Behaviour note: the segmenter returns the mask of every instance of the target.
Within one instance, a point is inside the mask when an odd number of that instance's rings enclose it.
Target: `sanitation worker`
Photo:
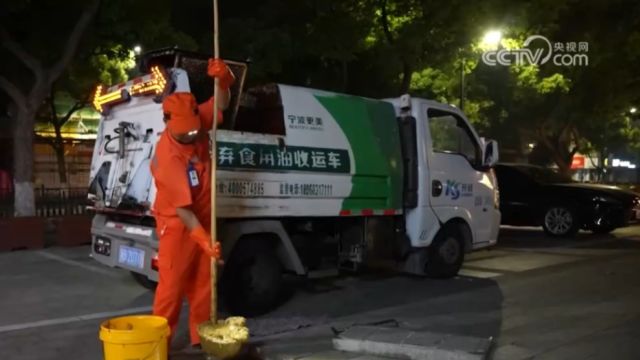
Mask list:
[[[197,329],[198,324],[207,321],[210,316],[210,258],[220,260],[221,250],[218,241],[212,247],[210,230],[211,222],[211,163],[208,132],[213,126],[213,101],[218,101],[218,109],[225,109],[229,103],[231,87],[235,79],[227,65],[221,59],[209,59],[208,75],[219,79],[218,99],[211,98],[199,106],[193,95],[187,92],[176,92],[166,97],[162,104],[166,128],[159,139],[151,168],[157,191],[153,209],[157,224],[157,233],[159,237],[159,252],[158,257],[159,281],[153,305],[153,314],[167,318],[173,335],[176,329],[183,299],[186,295],[190,310],[189,319],[190,341],[194,349],[198,349],[200,341]],[[223,121],[220,112],[217,120]]]

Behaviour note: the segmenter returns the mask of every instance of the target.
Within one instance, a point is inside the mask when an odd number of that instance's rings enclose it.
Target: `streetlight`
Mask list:
[[[502,38],[502,32],[499,30],[490,30],[485,33],[482,39],[481,43],[483,47],[490,49],[496,49],[500,45]],[[464,55],[461,60],[460,69],[460,110],[463,111],[464,109],[465,87],[465,74],[464,72],[466,59],[465,59]]]
[[[137,46],[134,46],[133,50],[136,55],[140,55],[140,54],[142,50],[141,46],[139,45],[135,45]]]
[[[500,45],[502,38],[502,32],[499,30],[492,30],[487,32],[486,32],[482,40],[482,44],[489,48],[495,49],[496,48]]]

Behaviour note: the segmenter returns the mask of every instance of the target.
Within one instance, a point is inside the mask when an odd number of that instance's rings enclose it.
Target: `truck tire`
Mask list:
[[[542,222],[543,228],[546,234],[551,237],[572,237],[576,235],[580,228],[580,222],[576,211],[572,207],[561,204],[548,206],[544,211]]]
[[[439,231],[428,251],[428,255],[426,267],[426,276],[434,278],[450,278],[457,275],[463,263],[465,251],[464,244],[464,240],[462,232],[458,225],[454,224],[447,224]]]
[[[131,271],[130,273],[136,282],[140,285],[147,289],[155,291],[155,290],[157,286],[157,282],[151,280],[147,277],[145,275],[141,274]]]
[[[268,239],[247,238],[240,242],[233,250],[230,258],[225,265],[221,284],[222,288],[224,304],[234,314],[251,317],[265,314],[278,306],[282,298],[283,290],[283,268],[272,244]]]

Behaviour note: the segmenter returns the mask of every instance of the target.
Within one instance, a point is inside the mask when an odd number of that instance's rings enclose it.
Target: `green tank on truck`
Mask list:
[[[492,168],[498,159],[498,144],[480,137],[460,110],[438,102],[406,96],[379,100],[275,83],[244,89],[246,64],[228,61],[238,80],[232,90],[232,102],[216,135],[218,239],[222,241],[226,262],[221,281],[223,300],[233,312],[244,315],[263,314],[281,303],[285,273],[312,278],[334,275],[341,271],[359,271],[364,265],[389,267],[405,273],[445,278],[458,274],[466,252],[496,244],[500,218],[497,187]],[[174,49],[155,51],[143,57],[141,72],[149,74],[98,92],[93,102],[103,110],[92,161],[90,194],[96,214],[92,226],[92,257],[103,264],[128,270],[143,286],[152,287],[157,279],[157,239],[151,207],[156,192],[148,166],[163,128],[161,98],[174,91],[191,91],[200,102],[210,98],[213,86],[206,73],[207,57]],[[157,93],[131,95],[133,83],[156,85]]]
[[[218,213],[221,218],[268,216],[336,216],[347,214],[389,215],[402,213],[402,186],[403,166],[399,132],[393,106],[387,102],[296,87],[279,85],[277,89],[280,94],[283,118],[277,118],[278,123],[284,121],[284,132],[280,134],[265,134],[220,130],[217,137],[218,181]],[[251,117],[249,121],[273,121]],[[238,124],[244,121],[240,112]]]

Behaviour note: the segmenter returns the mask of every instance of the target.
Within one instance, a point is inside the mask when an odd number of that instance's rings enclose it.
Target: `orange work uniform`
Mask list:
[[[211,225],[211,163],[208,132],[213,126],[213,97],[210,100],[198,106],[201,124],[201,130],[193,144],[183,144],[176,141],[166,129],[160,137],[151,166],[157,192],[153,209],[157,224],[157,233],[159,237],[159,252],[158,256],[159,280],[154,299],[153,314],[166,317],[171,328],[171,334],[175,334],[183,298],[186,296],[189,304],[189,324],[191,344],[200,344],[197,328],[198,324],[207,321],[210,316],[210,259],[190,237],[190,232],[175,212],[177,208],[190,207],[205,230],[210,233]],[[219,112],[219,123],[223,115]]]

